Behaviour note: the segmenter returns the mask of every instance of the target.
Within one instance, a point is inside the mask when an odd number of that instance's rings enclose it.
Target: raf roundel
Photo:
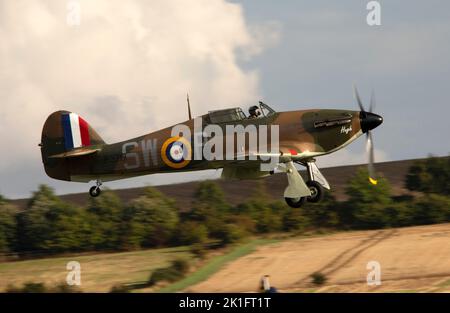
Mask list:
[[[161,151],[161,156],[165,164],[173,168],[178,169],[182,168],[186,166],[190,163],[191,150],[191,146],[189,142],[185,138],[181,137],[172,137],[167,139],[162,146]]]
[[[169,156],[172,161],[177,163],[182,161],[183,159],[183,149],[182,144],[181,144],[178,142],[174,142],[171,146],[169,150]]]

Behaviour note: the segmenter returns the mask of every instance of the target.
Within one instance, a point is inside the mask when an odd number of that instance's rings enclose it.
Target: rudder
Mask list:
[[[103,140],[91,126],[82,118],[78,115],[74,113],[66,111],[58,111],[51,114],[47,119],[43,127],[41,141],[41,151],[42,159],[47,175],[53,178],[57,179],[70,181],[69,161],[66,157],[55,158],[55,156],[67,153],[85,147],[92,147],[106,144]]]

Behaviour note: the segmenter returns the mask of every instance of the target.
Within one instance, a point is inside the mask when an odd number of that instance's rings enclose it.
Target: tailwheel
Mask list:
[[[324,189],[321,184],[320,184],[316,181],[312,181],[314,180],[306,182],[306,183],[309,188],[311,192],[311,196],[306,197],[308,202],[316,203],[322,200],[324,196]]]
[[[101,191],[100,186],[102,185],[101,181],[97,180],[96,185],[97,186],[92,186],[89,191],[90,196],[92,197],[96,197],[100,195]]]
[[[100,187],[96,186],[92,186],[89,191],[89,193],[92,197],[96,197],[100,195],[101,191]]]
[[[290,198],[285,197],[285,200],[288,205],[293,208],[300,208],[304,203],[306,199],[306,197]]]

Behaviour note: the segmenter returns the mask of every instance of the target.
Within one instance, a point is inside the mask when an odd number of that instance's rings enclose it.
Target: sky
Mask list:
[[[366,22],[368,1],[355,0],[337,1],[297,1],[153,0],[149,1],[91,0],[50,1],[0,0],[0,194],[10,198],[27,197],[42,183],[52,186],[58,194],[88,191],[90,185],[57,181],[47,177],[43,169],[38,145],[44,121],[49,114],[60,109],[76,112],[90,123],[107,143],[111,143],[147,133],[186,120],[185,96],[189,92],[194,117],[213,109],[240,106],[245,108],[262,100],[279,111],[318,108],[358,109],[352,93],[352,84],[356,83],[364,102],[368,106],[371,90],[375,91],[377,104],[375,112],[384,117],[384,123],[373,132],[376,161],[386,161],[425,157],[429,154],[444,155],[449,154],[450,115],[449,90],[450,83],[450,1],[381,1],[381,26],[369,26]],[[192,174],[158,174],[104,184],[111,189],[171,183],[197,179],[211,179],[219,176],[219,171],[204,171]],[[366,161],[364,138],[360,138],[345,149],[317,160],[318,167],[362,163]]]

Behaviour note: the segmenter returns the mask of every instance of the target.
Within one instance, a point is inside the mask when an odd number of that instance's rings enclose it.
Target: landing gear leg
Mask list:
[[[285,163],[285,166],[280,169],[286,172],[288,180],[288,187],[284,190],[284,195],[286,203],[291,207],[295,208],[299,208],[305,201],[305,197],[311,195],[310,191],[308,187],[305,183],[303,179],[295,167],[292,161]]]
[[[314,158],[300,164],[306,166],[309,180],[306,183],[310,190],[311,195],[305,198],[309,202],[315,203],[321,201],[324,196],[324,189],[330,190],[330,186],[327,180],[322,174],[316,165]]]
[[[92,186],[89,191],[89,193],[91,196],[92,197],[96,197],[100,195],[101,191],[100,187],[102,184],[101,180],[97,180],[96,182],[96,186]]]

